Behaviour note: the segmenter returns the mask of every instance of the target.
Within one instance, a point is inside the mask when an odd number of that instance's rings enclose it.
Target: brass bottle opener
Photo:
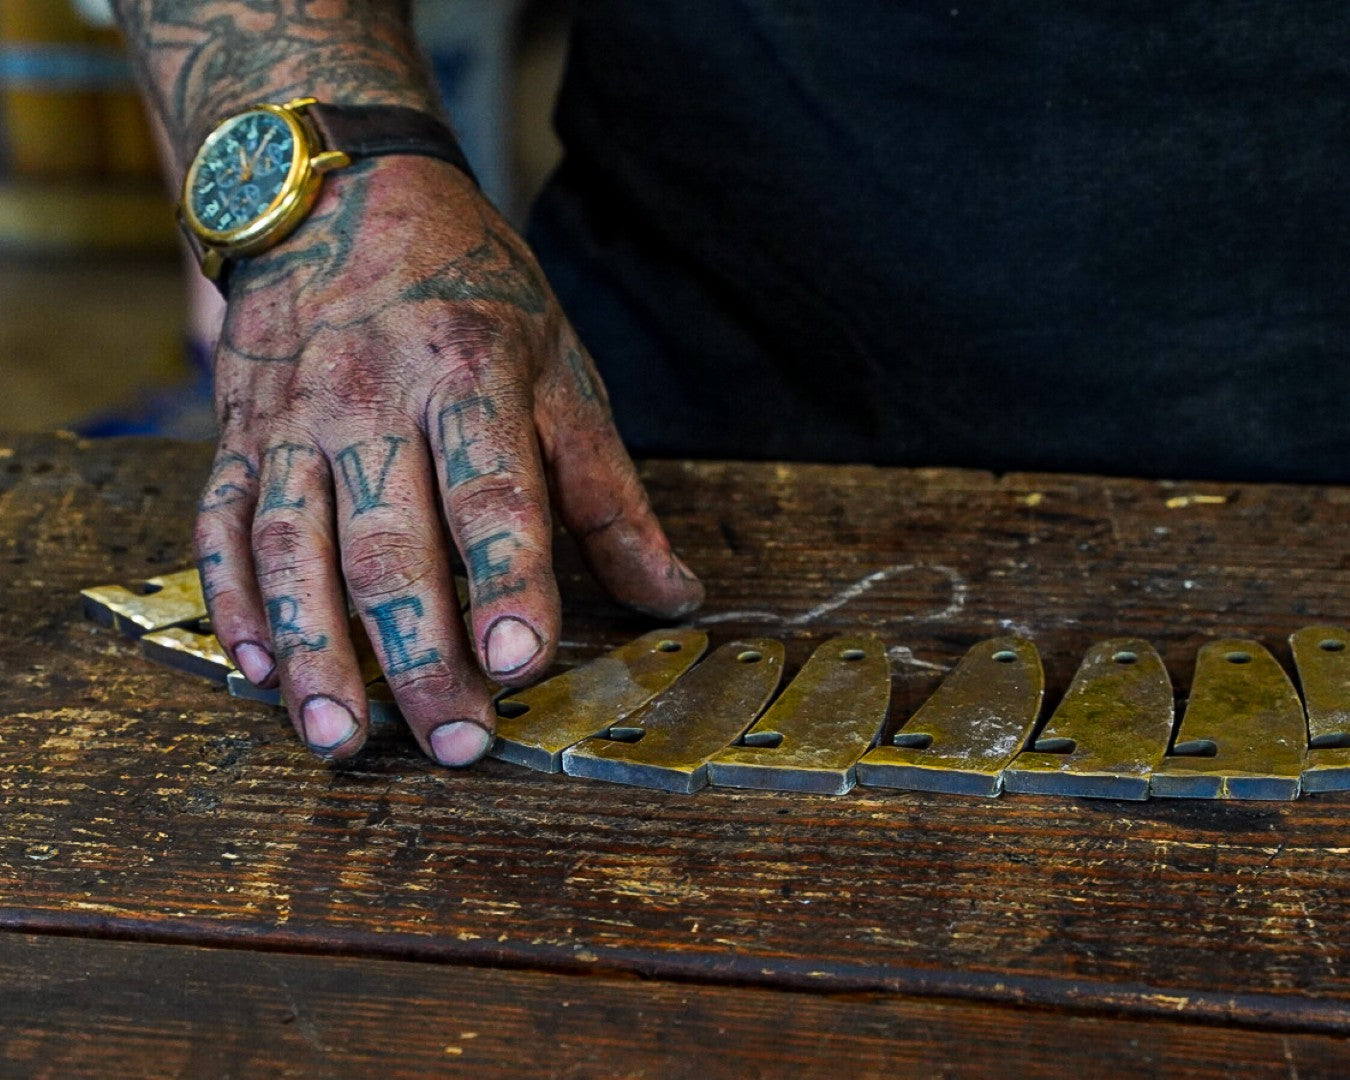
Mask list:
[[[1036,737],[1030,750],[1020,753],[1004,774],[1004,789],[1011,792],[1143,800],[1149,797],[1150,777],[1166,753],[1174,721],[1174,701],[1170,679],[1160,656],[1148,642],[1140,639],[1113,639],[1096,644],[1088,651],[1060,705]]]
[[[214,634],[189,627],[177,626],[145,633],[140,639],[142,653],[153,661],[224,684],[235,669],[233,662]]]
[[[80,590],[86,615],[101,624],[114,627],[128,636],[139,637],[147,632],[185,625],[207,617],[207,609],[198,572],[195,568],[148,579],[142,583],[140,592],[134,592],[120,585],[97,586]]]
[[[761,712],[780,682],[783,668],[783,645],[774,639],[747,639],[722,646],[673,686],[601,736],[593,736],[566,750],[561,757],[564,771],[571,775],[685,793],[698,790],[707,784],[707,761],[740,736]]]
[[[584,739],[612,728],[666,689],[699,660],[707,646],[707,634],[697,630],[681,629],[651,632],[599,658],[525,690],[511,692],[498,701],[497,739],[489,752],[490,756],[546,772],[561,771],[563,751]]]
[[[1255,640],[1227,639],[1207,643],[1198,654],[1190,698],[1170,752],[1153,775],[1151,793],[1160,797],[1284,800],[1297,798],[1306,748],[1306,725],[1302,705],[1290,680],[1273,656]]]
[[[1308,792],[1350,790],[1350,633],[1341,627],[1315,626],[1303,629],[1290,636],[1290,642],[1306,708],[1308,737],[1308,750],[1302,777],[1302,788]]]
[[[1044,690],[1043,671],[1038,651],[1030,640],[1006,636],[975,645],[925,704],[886,742],[867,753],[856,766],[860,785],[955,793],[993,797],[999,793],[1005,768],[1023,748],[1039,716]]]
[[[874,742],[886,719],[890,696],[890,667],[884,644],[874,637],[836,637],[818,648],[766,713],[735,743],[708,761],[708,780],[712,785],[843,795],[855,785],[855,763]]]

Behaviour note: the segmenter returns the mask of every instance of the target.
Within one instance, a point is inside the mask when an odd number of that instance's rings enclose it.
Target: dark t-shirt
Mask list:
[[[641,454],[835,460],[1256,479],[1350,481],[1350,9],[1343,0],[1191,0],[1122,4],[1093,0],[581,0],[558,118],[567,160],[540,202],[530,232],[555,286],[608,381],[624,437]]]

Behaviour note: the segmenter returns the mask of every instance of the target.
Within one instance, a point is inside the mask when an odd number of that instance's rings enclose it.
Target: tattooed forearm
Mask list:
[[[364,440],[350,445],[337,452],[335,459],[341,479],[351,502],[351,516],[355,517],[380,507],[389,506],[384,500],[384,492],[395,457],[407,440],[400,436],[386,435],[379,440]],[[367,460],[373,464],[373,469],[367,469]]]
[[[411,38],[409,0],[114,0],[142,82],[172,135],[180,165],[213,123],[256,102],[311,94],[329,102],[403,104],[434,111],[438,106],[430,78]]]

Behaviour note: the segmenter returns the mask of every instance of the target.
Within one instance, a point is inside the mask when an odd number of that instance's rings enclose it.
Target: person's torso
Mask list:
[[[1345,479],[1346,332],[1350,330],[1350,11],[1341,4],[1202,0],[1141,4],[844,0],[581,0],[559,120],[569,164],[543,205],[546,257],[575,247],[554,276],[616,393],[624,433],[642,451],[1164,474]]]

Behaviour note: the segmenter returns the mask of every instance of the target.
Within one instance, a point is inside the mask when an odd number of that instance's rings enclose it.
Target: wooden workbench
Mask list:
[[[1350,1056],[1350,793],[1275,803],[1157,801],[1139,804],[1016,795],[994,800],[862,789],[840,798],[708,790],[686,797],[537,773],[493,761],[461,774],[434,767],[403,734],[384,734],[350,768],[327,767],[298,746],[283,715],[142,659],[134,643],[80,617],[79,587],[134,580],[187,565],[191,512],[210,449],[163,442],[88,443],[60,436],[0,440],[0,1071],[0,1075],[421,1075],[457,1064],[478,1074],[655,1077],[964,1075],[1347,1076]],[[715,641],[765,631],[789,642],[789,673],[825,635],[865,629],[894,645],[894,721],[901,722],[972,642],[1006,632],[1029,634],[1041,646],[1053,701],[1093,640],[1141,634],[1159,646],[1183,697],[1197,646],[1214,635],[1255,635],[1287,661],[1286,635],[1310,622],[1350,620],[1350,490],[860,468],[658,463],[644,471],[675,544],[710,587],[705,622]],[[578,662],[651,626],[605,602],[565,544],[559,555],[567,612],[564,662]]]

